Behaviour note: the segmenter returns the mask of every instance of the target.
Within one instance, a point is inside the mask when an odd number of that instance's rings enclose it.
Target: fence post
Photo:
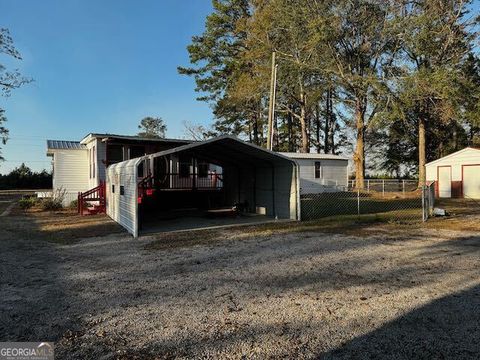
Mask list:
[[[360,213],[360,190],[358,187],[357,192],[357,214],[359,217]]]
[[[370,181],[368,178],[367,183],[367,191],[369,194],[370,190]]]
[[[385,195],[385,181],[383,178],[382,183],[382,197],[386,196]]]
[[[427,219],[426,213],[425,210],[426,206],[425,201],[425,195],[426,191],[425,190],[425,186],[422,186],[422,220],[424,223]]]
[[[402,180],[402,189],[403,195],[405,198],[405,180]]]

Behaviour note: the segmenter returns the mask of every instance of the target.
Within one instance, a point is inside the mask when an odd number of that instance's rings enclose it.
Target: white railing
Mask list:
[[[418,186],[418,180],[390,179],[364,179],[364,185],[365,185],[364,189],[368,192],[372,191],[381,192],[384,194],[390,192],[401,192],[403,193],[417,190]],[[357,189],[356,180],[349,180],[348,185],[348,189]]]

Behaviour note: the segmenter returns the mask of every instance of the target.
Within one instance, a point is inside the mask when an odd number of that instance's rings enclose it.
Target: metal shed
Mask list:
[[[466,148],[443,157],[426,164],[426,181],[435,181],[435,187],[436,195],[441,198],[461,198],[480,199],[480,149],[471,147]]]
[[[182,146],[109,166],[107,170],[106,201],[107,213],[110,217],[124,227],[135,237],[142,232],[143,218],[151,211],[162,209],[170,212],[175,203],[189,202],[189,206],[232,207],[241,204],[245,212],[262,214],[272,219],[300,220],[299,197],[299,177],[297,164],[291,159],[285,156],[245,142],[230,136],[222,136],[217,138]],[[221,175],[204,168],[202,176],[201,162],[215,165],[221,170]]]

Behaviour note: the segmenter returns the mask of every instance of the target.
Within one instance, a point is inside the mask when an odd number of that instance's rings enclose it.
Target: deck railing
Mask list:
[[[191,174],[187,175],[176,173],[168,173],[166,174],[160,174],[156,180],[155,183],[156,186],[161,189],[186,189],[213,190],[219,190],[223,188],[223,175],[218,173],[210,173],[203,176],[198,175],[200,174]]]
[[[101,181],[98,186],[89,190],[85,192],[79,192],[77,199],[77,210],[80,215],[84,215],[86,211],[88,214],[105,213],[106,207],[106,203],[105,199],[106,189],[105,182]]]

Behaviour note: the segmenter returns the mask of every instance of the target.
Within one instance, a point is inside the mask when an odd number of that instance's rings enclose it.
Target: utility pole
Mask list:
[[[268,134],[267,141],[267,149],[272,151],[273,147],[273,122],[275,107],[275,103],[276,81],[276,75],[277,67],[275,57],[276,59],[276,53],[272,51],[272,63],[271,76],[270,93],[269,104],[268,123],[267,136]]]

